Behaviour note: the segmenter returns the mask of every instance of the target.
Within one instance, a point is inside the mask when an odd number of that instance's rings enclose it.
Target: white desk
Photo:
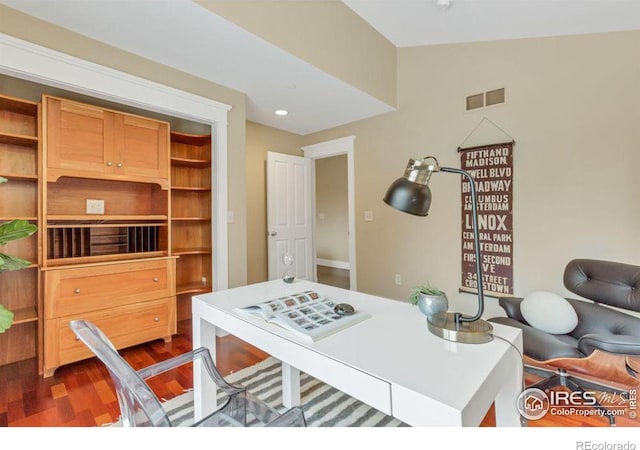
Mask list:
[[[193,297],[193,346],[208,346],[215,361],[215,342],[217,327],[265,351],[283,363],[283,397],[286,407],[299,403],[299,370],[321,380],[379,410],[413,426],[478,426],[494,401],[497,426],[520,426],[520,416],[515,402],[522,389],[522,368],[520,358],[515,349],[499,338],[485,344],[458,344],[440,339],[428,331],[425,317],[411,304],[301,280],[289,284],[276,280]],[[282,328],[236,314],[232,309],[307,290],[314,290],[341,303],[350,303],[357,309],[371,312],[371,318],[311,344],[298,340]],[[200,367],[194,369],[196,413],[209,410],[199,400],[215,389],[200,376]],[[494,323],[494,334],[511,342],[522,351],[521,330]]]

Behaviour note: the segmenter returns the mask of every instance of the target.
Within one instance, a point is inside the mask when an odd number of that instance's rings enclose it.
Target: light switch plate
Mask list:
[[[86,202],[86,213],[89,214],[104,214],[105,203],[104,200],[91,199],[87,199]]]

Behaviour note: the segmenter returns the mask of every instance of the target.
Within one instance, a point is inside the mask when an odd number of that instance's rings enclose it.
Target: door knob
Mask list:
[[[272,231],[271,233],[270,231],[270,236],[274,237],[277,236],[277,232],[276,231]]]

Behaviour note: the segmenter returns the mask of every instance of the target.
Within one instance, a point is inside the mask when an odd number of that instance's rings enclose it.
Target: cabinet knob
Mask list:
[[[76,336],[75,339],[75,341],[80,341],[80,338]]]
[[[120,168],[124,165],[120,162],[118,162],[117,165],[118,168]]]
[[[159,318],[157,317],[155,317],[154,320],[154,322],[159,322]]]
[[[113,163],[111,162],[113,161],[107,161],[106,165],[110,167],[111,167]]]
[[[154,282],[158,282],[159,280],[159,278],[158,277],[154,277],[153,280]]]
[[[80,289],[78,288],[77,288],[73,291],[77,294],[81,293],[80,292]]]

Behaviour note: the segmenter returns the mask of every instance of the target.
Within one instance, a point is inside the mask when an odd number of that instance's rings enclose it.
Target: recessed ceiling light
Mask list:
[[[279,109],[277,110],[275,110],[274,113],[279,116],[284,116],[288,115],[288,111],[287,110]]]

